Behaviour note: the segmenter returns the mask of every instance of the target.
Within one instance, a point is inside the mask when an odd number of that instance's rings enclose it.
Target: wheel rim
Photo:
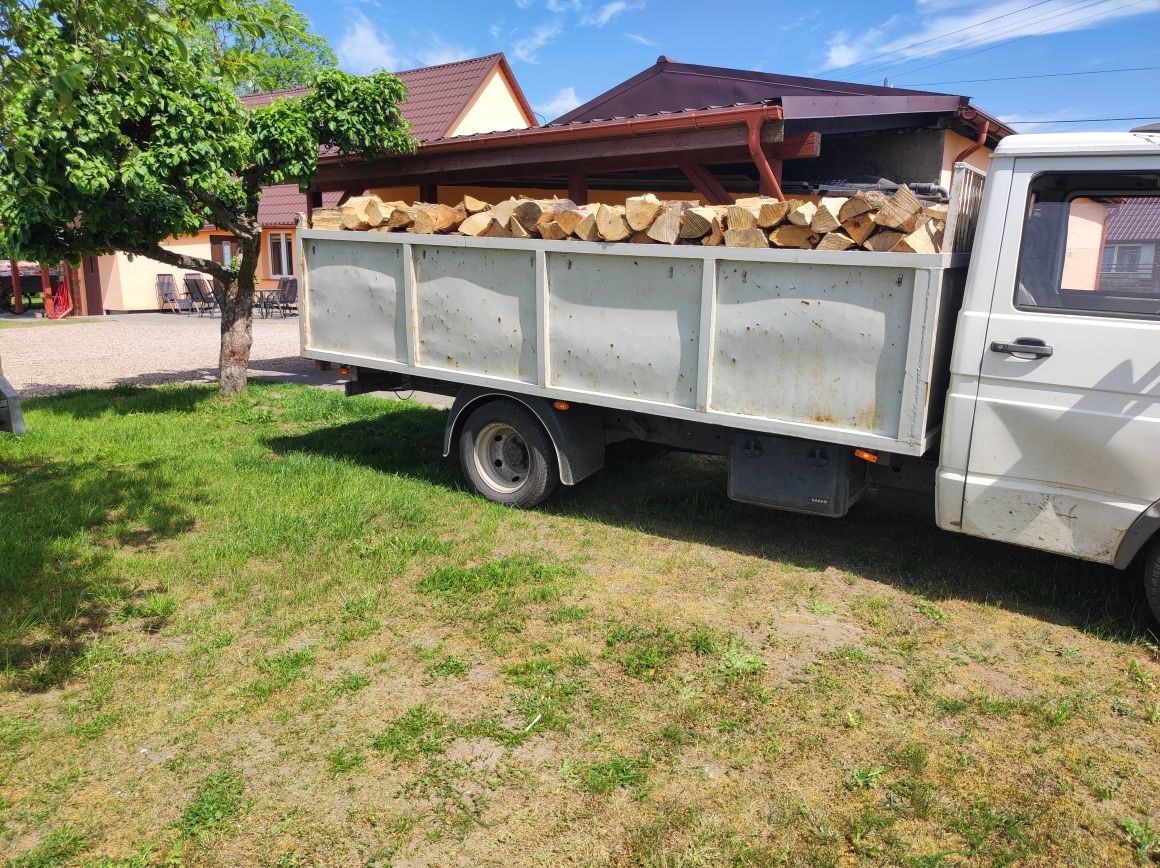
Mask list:
[[[530,471],[530,453],[523,439],[515,428],[503,422],[493,422],[484,427],[476,437],[474,452],[476,467],[482,477],[495,489],[504,493],[516,492],[526,480]]]

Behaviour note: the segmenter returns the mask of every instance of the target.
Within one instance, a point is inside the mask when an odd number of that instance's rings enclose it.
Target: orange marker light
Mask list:
[[[340,367],[339,372],[340,376],[349,376],[351,370],[347,367]]]
[[[570,409],[570,404],[565,401],[554,401],[553,406],[556,410],[561,411],[565,411]]]
[[[853,452],[856,457],[868,462],[876,464],[878,461],[878,455],[873,452],[857,448]]]

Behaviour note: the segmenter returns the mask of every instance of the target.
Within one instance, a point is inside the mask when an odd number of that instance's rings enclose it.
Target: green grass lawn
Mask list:
[[[951,535],[866,503],[841,522],[760,510],[727,501],[721,462],[690,455],[612,456],[607,469],[533,514],[507,510],[471,496],[439,450],[446,411],[307,388],[259,386],[232,404],[199,387],[84,392],[26,402],[27,437],[0,436],[0,860],[13,865],[292,865],[411,864],[778,865],[1113,865],[1160,859],[1160,662],[1134,575]]]

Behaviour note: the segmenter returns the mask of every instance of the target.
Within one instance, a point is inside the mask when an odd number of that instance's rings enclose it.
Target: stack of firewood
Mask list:
[[[693,201],[664,201],[651,194],[629,197],[624,205],[594,204],[579,206],[567,199],[514,198],[492,205],[467,195],[457,207],[426,203],[384,202],[373,195],[354,197],[338,208],[313,210],[314,228],[426,234],[458,234],[472,237],[566,239],[601,242],[721,245],[742,248],[789,248],[839,251],[858,248],[873,251],[940,253],[947,214],[946,204],[926,205],[904,184],[890,195],[875,191],[860,192],[848,197],[821,197],[818,201],[782,200],[766,197],[743,198],[728,206],[703,206]]]

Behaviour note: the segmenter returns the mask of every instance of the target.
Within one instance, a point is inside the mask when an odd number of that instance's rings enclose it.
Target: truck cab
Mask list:
[[[937,520],[942,528],[1124,567],[1156,538],[1160,517],[1160,133],[1021,135],[1003,140],[992,158],[954,343],[936,486]]]

